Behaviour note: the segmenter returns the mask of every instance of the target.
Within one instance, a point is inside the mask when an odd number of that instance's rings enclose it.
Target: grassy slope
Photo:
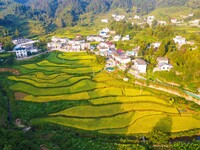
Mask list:
[[[193,13],[197,11],[198,10],[193,10],[187,7],[169,7],[165,8],[158,8],[153,11],[149,14],[148,15],[148,16],[153,15],[155,16],[157,20],[162,20],[169,21],[169,18],[173,18],[182,19],[181,16],[181,15],[186,16],[187,16],[191,13]]]

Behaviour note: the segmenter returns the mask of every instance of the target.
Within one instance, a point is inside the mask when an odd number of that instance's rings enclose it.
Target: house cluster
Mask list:
[[[151,42],[150,47],[153,47],[153,49],[158,49],[160,47],[161,43],[162,42],[154,42],[156,43],[152,43]]]
[[[140,46],[138,46],[133,49],[129,51],[124,51],[120,49],[116,49],[115,44],[111,42],[113,41],[113,42],[121,40],[123,41],[126,40],[130,40],[129,34],[124,37],[119,36],[121,35],[115,35],[111,41],[107,41],[106,38],[106,36],[109,37],[110,37],[110,30],[107,28],[100,30],[100,33],[104,33],[106,35],[105,37],[104,35],[104,40],[100,41],[96,48],[98,49],[98,51],[94,51],[95,54],[103,56],[107,58],[106,67],[106,68],[111,67],[118,67],[119,69],[124,71],[124,70],[128,69],[128,72],[131,74],[136,75],[141,74],[145,74],[147,69],[147,64],[148,64],[144,59],[140,58],[139,59],[139,54]],[[169,71],[169,70],[174,67],[170,64],[169,63],[168,59],[162,57],[157,59],[158,63],[154,71]],[[161,43],[162,42],[155,42],[150,45],[150,47],[154,47],[152,48],[157,49],[160,47]],[[89,41],[98,41],[99,36],[88,36],[87,39]],[[133,58],[135,59],[130,59]]]
[[[102,28],[104,29],[100,30],[99,35],[93,35],[87,36],[87,41],[91,42],[93,41],[98,42],[102,42],[106,41],[107,38],[112,36],[112,40],[116,42],[120,40],[124,41],[129,40],[130,40],[130,36],[128,35],[127,35],[123,37],[120,35],[115,35],[116,33],[115,31],[111,31],[110,29],[106,27],[107,28]]]
[[[125,70],[128,68],[129,68],[129,72],[132,74],[146,73],[147,63],[146,61],[140,58],[137,58],[133,60],[131,60],[131,56],[138,56],[139,47],[137,47],[131,51],[126,51],[126,52],[120,49],[117,50],[115,47],[115,44],[114,44],[110,42],[100,42],[97,46],[98,51],[94,53],[98,55],[104,56],[107,58],[107,62],[106,67],[118,67],[119,69],[124,71]],[[131,64],[131,68],[130,66]]]
[[[180,15],[181,18],[185,19],[193,16],[195,14],[191,13],[187,15]]]
[[[189,22],[190,26],[195,26],[200,27],[200,19],[195,19],[197,20],[193,20]]]
[[[48,49],[53,50],[59,50],[69,52],[76,52],[85,51],[85,50],[90,48],[90,43],[89,43],[84,40],[78,35],[77,37],[76,35],[76,38],[71,40],[67,38],[64,38],[52,37],[51,42],[47,43],[47,45]]]
[[[124,20],[125,19],[125,15],[122,15],[112,14],[113,19],[118,22],[119,21]]]
[[[17,53],[16,54],[16,57],[19,58],[23,58],[28,56],[28,53],[33,54],[31,53],[36,53],[38,52],[38,48],[34,46],[34,42],[35,43],[39,41],[35,41],[30,39],[20,38],[19,38],[12,40],[12,41],[15,46],[13,50],[13,52]]]
[[[113,41],[117,42],[118,41],[123,40],[121,41],[126,41],[130,40],[130,36],[128,35],[127,35],[123,37],[120,36],[122,35],[116,35],[113,37]]]
[[[196,19],[188,22],[184,22],[184,19],[188,18],[193,16],[192,12],[191,14],[185,15],[186,16],[182,15],[178,18],[180,19],[175,18],[171,18],[170,21],[171,24],[180,25],[180,26],[183,25],[187,25],[187,23],[191,26],[193,26],[200,27],[200,19]],[[150,26],[152,26],[154,20],[156,20],[155,16],[151,15],[153,16],[148,16],[145,18],[143,18],[137,15],[133,16],[135,17],[130,17],[127,19],[131,20],[129,19],[134,19],[132,23],[132,25],[136,24],[142,27],[144,27],[145,23],[146,23]],[[115,21],[119,21],[124,20],[126,19],[125,15],[120,15],[112,14],[112,18],[113,17]],[[163,26],[167,25],[167,21],[159,20],[157,20],[157,25]],[[107,19],[102,19],[101,22],[109,23]]]
[[[182,25],[184,22],[184,20],[175,18],[171,18],[170,20],[171,24]]]
[[[101,31],[100,29],[99,36],[106,38],[108,38],[110,36],[109,32],[110,34],[110,29],[108,28],[103,28]]]
[[[148,26],[152,26],[154,19],[155,21],[155,16],[148,16],[146,20],[146,23],[150,25]],[[157,23],[159,25],[164,26],[162,25],[167,25],[167,22],[166,21],[158,20]]]
[[[188,41],[187,42],[185,37],[184,39],[182,36],[175,36],[177,37],[173,38],[175,44],[176,43],[177,44],[179,48],[183,45],[186,44],[190,45],[194,45],[194,42]]]
[[[192,14],[184,15],[180,15],[180,18],[182,19],[173,18],[171,19],[171,23],[174,24],[180,25],[184,23],[184,20],[185,19],[193,16],[195,14],[190,13]],[[193,26],[200,27],[200,19],[194,19],[196,20],[192,20],[188,22],[185,22],[186,23],[187,23],[191,26]]]
[[[137,15],[136,15],[132,18],[137,19],[141,19],[141,17]]]
[[[92,42],[103,42],[107,39],[99,35],[89,35],[91,36],[87,36],[86,40],[87,38],[87,41]]]
[[[169,60],[165,57],[158,57],[157,60],[157,65],[153,70],[153,72],[160,71],[168,71],[172,68],[174,67],[170,64],[169,65]]]

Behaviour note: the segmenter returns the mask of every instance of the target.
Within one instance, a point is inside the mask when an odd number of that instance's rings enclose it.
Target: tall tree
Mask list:
[[[15,37],[19,37],[20,35],[19,31],[18,30],[17,28],[15,31]]]

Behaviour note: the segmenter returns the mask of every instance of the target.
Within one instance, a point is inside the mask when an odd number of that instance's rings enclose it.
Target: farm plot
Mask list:
[[[36,87],[32,85],[27,83],[19,82],[15,84],[10,86],[10,90],[11,89],[14,91],[23,92],[28,94],[37,96],[41,95],[43,96],[48,95],[48,96],[52,95],[67,94],[77,93],[81,92],[94,90],[96,87],[97,85],[99,88],[103,88],[107,86],[107,85],[102,83],[98,83],[98,85],[90,80],[88,79],[84,79],[86,80],[82,80],[72,85],[68,86],[61,87],[57,87],[49,88],[50,87],[42,88]]]
[[[175,116],[170,116],[171,119],[167,120],[166,121],[166,117],[170,117],[165,114],[157,114],[154,113],[147,115],[142,115],[136,119],[135,120],[131,125],[124,128],[118,129],[112,129],[99,131],[102,133],[111,134],[124,134],[143,133],[147,133],[159,127],[158,125],[160,124],[161,125],[160,127],[165,129],[162,130],[168,130],[168,132],[177,132],[186,131],[197,128],[196,129],[200,128],[200,120],[191,117]],[[136,115],[139,112],[135,112]],[[163,120],[163,122],[160,121]],[[140,111],[139,114],[141,113]]]
[[[77,100],[76,101],[86,100],[90,99],[90,97],[87,92],[79,92],[81,93],[69,94],[60,95],[50,96],[37,96],[29,95],[23,98],[22,100],[26,101],[37,102],[45,102],[58,101],[63,100],[67,101],[68,100],[73,101]]]
[[[139,96],[131,97],[121,96],[123,97],[117,96],[119,97],[108,97],[98,98],[90,100],[91,103],[95,105],[109,104],[118,103],[130,103],[143,102],[147,102],[158,103],[166,105],[169,103],[165,100],[161,99],[154,96]]]
[[[33,105],[37,102],[41,105],[45,104],[45,108],[55,102],[60,104],[62,102],[67,104],[60,108],[55,104],[45,117],[41,118],[33,118],[31,122],[36,124],[49,122],[74,128],[99,132],[106,134],[122,134],[147,133],[153,130],[160,124],[170,124],[170,132],[179,132],[199,128],[200,121],[191,116],[182,116],[174,106],[170,104],[168,99],[164,99],[145,89],[135,87],[132,83],[124,82],[120,79],[115,78],[110,74],[103,70],[104,66],[97,64],[96,57],[85,53],[70,53],[52,52],[46,59],[38,63],[19,66],[16,66],[25,74],[18,76],[11,76],[7,79],[12,80],[10,88],[13,92],[20,92],[23,96],[18,99],[25,103],[31,102]],[[171,118],[169,120],[162,122],[165,117]]]
[[[28,83],[36,87],[58,87],[69,86],[75,84],[75,83],[85,79],[90,79],[90,77],[88,76],[77,77],[73,77],[68,79],[66,79],[62,76],[60,76],[62,80],[60,81],[55,82],[56,79],[57,81],[57,78],[53,79],[49,81],[44,82],[40,82],[33,80],[25,78],[18,78],[14,76],[9,77],[10,80],[13,80],[23,82]],[[52,82],[54,83],[51,83]]]
[[[79,60],[77,61],[84,60],[95,60],[95,56],[85,55],[85,53],[79,53],[78,57],[77,54],[78,53],[72,53],[70,54],[64,53],[61,54],[60,55],[59,53],[58,58],[69,60]]]
[[[148,102],[143,103],[139,102],[137,103],[128,103],[118,104],[114,104],[99,106],[87,106],[89,105],[84,106],[80,106],[69,108],[63,111],[53,114],[54,115],[61,115],[77,117],[100,117],[116,115],[127,112],[134,111],[148,111],[163,112],[167,113],[178,114],[178,113],[177,109],[170,107],[166,105],[156,104]],[[153,106],[154,108],[151,107]]]
[[[131,121],[134,114],[134,112],[130,112],[126,113],[111,117],[95,118],[76,118],[58,117],[59,116],[46,118],[37,119],[33,119],[32,121],[33,125],[35,123],[39,123],[50,122],[58,124],[75,128],[86,130],[96,130],[105,129],[120,128],[128,126]]]

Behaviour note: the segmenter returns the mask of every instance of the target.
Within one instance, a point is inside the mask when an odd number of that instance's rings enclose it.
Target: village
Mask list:
[[[131,50],[127,50],[117,49],[115,44],[114,43],[114,42],[119,41],[129,41],[131,36],[127,35],[121,38],[121,35],[116,35],[115,32],[106,27],[101,30],[100,30],[98,35],[90,35],[86,37],[84,37],[80,35],[76,35],[76,37],[75,38],[71,40],[67,38],[52,37],[51,42],[47,43],[48,50],[53,51],[53,50],[57,50],[65,52],[78,52],[89,51],[97,55],[98,55],[102,56],[106,58],[106,62],[105,69],[110,72],[116,70],[113,68],[117,67],[120,70],[125,71],[125,70],[136,77],[142,78],[145,79],[139,75],[144,75],[146,74],[149,63],[148,61],[144,59],[139,55],[140,47],[139,45]],[[157,57],[157,64],[155,68],[153,69],[153,73],[157,71],[170,71],[173,67],[170,63],[168,58],[164,57]],[[187,44],[194,45],[194,43],[192,42],[187,41],[184,37],[180,36],[177,36],[173,38],[174,44],[175,42],[177,46],[179,49],[182,45]],[[156,42],[150,44],[149,48],[153,47],[151,48],[157,49],[160,47],[161,43],[162,42],[158,42],[154,41]],[[95,45],[91,45],[90,43],[92,42],[96,42],[99,44]],[[111,40],[107,40],[110,39],[111,37]]]
[[[139,53],[140,49],[139,45],[130,50],[124,50],[116,47],[116,42],[121,41],[130,41],[132,37],[128,35],[123,36],[115,33],[117,31],[111,30],[107,27],[100,29],[97,35],[92,35],[84,36],[77,34],[74,39],[56,37],[56,36],[51,37],[51,41],[47,42],[47,52],[56,50],[64,52],[78,52],[89,51],[97,55],[102,56],[106,58],[106,62],[105,69],[109,72],[114,71],[116,67],[120,70],[125,71],[135,76],[135,77],[145,79],[144,76],[147,72],[148,66],[150,63],[142,57]],[[15,45],[12,51],[15,55],[18,60],[28,59],[43,53],[35,44],[40,40],[32,40],[21,37],[12,40],[12,43]],[[170,60],[166,57],[156,57],[157,65],[153,68],[152,72],[165,71],[170,71],[174,66],[170,64]],[[195,43],[192,41],[188,41],[183,36],[177,35],[172,39],[176,45],[177,49],[179,49],[185,44],[193,46],[192,50],[196,49]],[[155,16],[149,16],[143,19],[139,16],[136,15],[132,18],[128,18],[131,19],[140,20],[137,25],[143,26],[145,22],[151,27],[156,19]],[[113,14],[111,18],[117,22],[123,20],[127,21],[125,15],[121,15]],[[158,41],[153,41],[155,42],[149,44],[148,49],[152,48],[157,51],[162,43]],[[199,20],[195,20],[190,23],[190,25],[194,25],[199,27]],[[167,21],[157,21],[157,24],[163,26],[167,25]],[[181,23],[174,18],[171,19],[171,24],[177,24]],[[108,23],[110,20],[103,18],[105,19],[101,19],[101,23]],[[194,14],[190,14],[187,16],[181,16],[183,19],[188,17],[192,17]],[[3,52],[3,44],[0,43],[0,52]],[[98,44],[90,44],[94,42]],[[134,25],[134,23],[131,24]]]
[[[121,35],[115,35],[115,31],[112,31],[108,28],[104,28],[99,31],[99,35],[91,35],[84,37],[78,34],[74,39],[65,38],[61,38],[53,36],[50,42],[47,43],[47,47],[48,51],[54,51],[56,50],[64,52],[78,52],[89,51],[97,55],[102,56],[106,58],[106,62],[105,69],[109,72],[114,71],[116,66],[119,70],[126,71],[136,77],[146,79],[141,76],[146,74],[149,63],[148,61],[142,58],[139,54],[140,46],[135,47],[131,50],[127,50],[117,49],[114,42],[121,40],[122,41],[129,41],[131,36],[127,35],[125,37],[121,37]],[[40,51],[34,44],[38,42],[30,39],[19,38],[12,41],[15,46],[12,52],[16,54],[16,59],[26,59],[35,54],[40,54]],[[157,71],[169,71],[174,67],[170,63],[168,58],[164,57],[157,57],[157,66],[153,69],[153,73]],[[173,38],[174,43],[176,43],[178,48],[185,44],[195,45],[194,43],[188,41],[184,38],[180,36],[177,36]],[[149,48],[157,49],[161,46],[161,42],[155,42],[150,44]],[[91,45],[90,42],[98,42],[98,45]],[[2,52],[2,45],[0,45],[0,49]],[[112,36],[112,40],[107,40]]]

